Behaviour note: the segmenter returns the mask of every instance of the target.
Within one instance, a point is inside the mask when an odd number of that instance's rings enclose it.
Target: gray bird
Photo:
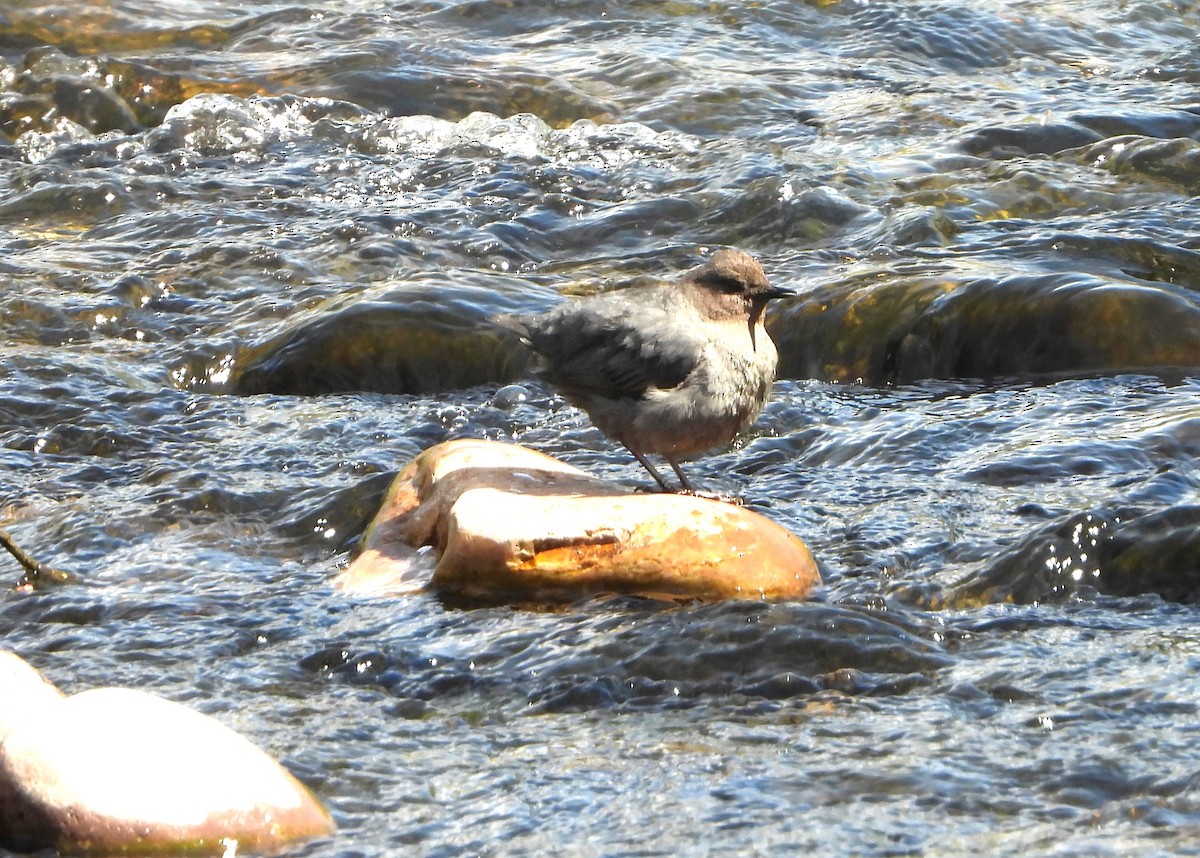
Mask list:
[[[686,492],[696,493],[678,461],[727,443],[757,417],[768,398],[776,372],[777,350],[763,326],[764,311],[769,300],[794,294],[790,289],[771,287],[760,264],[745,252],[726,248],[672,282],[625,289],[567,301],[539,315],[499,317],[498,324],[515,332],[540,357],[537,375],[557,389],[567,401],[586,412],[599,431],[624,445],[652,476],[664,492],[673,490],[646,457],[649,452],[666,458]]]

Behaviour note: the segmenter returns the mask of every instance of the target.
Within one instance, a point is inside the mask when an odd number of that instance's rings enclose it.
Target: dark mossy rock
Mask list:
[[[780,352],[779,376],[879,384],[952,377],[993,378],[1025,375],[1099,373],[1200,366],[1200,306],[1188,291],[1107,281],[1090,275],[1073,273],[980,278],[962,282],[930,275],[844,281],[817,288],[778,308],[768,326]]]
[[[114,130],[131,133],[141,128],[132,108],[111,86],[113,79],[112,75],[102,76],[97,66],[65,55],[53,48],[39,48],[26,54],[23,69],[14,74],[13,89],[0,96],[0,126],[13,137],[27,131],[51,131],[60,119],[65,118],[95,134]]]
[[[940,594],[915,598],[933,608],[959,607],[1004,602],[1027,604],[1062,601],[1083,590],[1124,597],[1154,594],[1169,601],[1200,604],[1200,506],[1183,506],[1147,513],[1090,512],[1071,515],[1036,531],[992,562]]]
[[[221,92],[244,97],[260,93],[262,87],[251,81],[216,81],[197,76],[195,68],[185,64],[177,71],[166,71],[135,60],[116,59],[106,56],[73,56],[43,44],[27,52],[20,64],[11,67],[12,90],[0,93],[0,132],[12,137],[28,131],[51,132],[59,120],[66,118],[94,134],[115,131],[130,133],[158,125],[171,107],[201,93]],[[0,42],[6,38],[4,22],[0,16]],[[152,39],[157,43],[164,37],[157,33]],[[112,45],[106,45],[102,51],[113,51]],[[104,37],[111,38],[114,34],[109,30]]]
[[[1026,246],[1028,251],[1046,257],[1056,256],[1067,260],[1072,269],[1102,275],[1106,272],[1118,271],[1140,280],[1175,285],[1187,291],[1178,293],[1188,298],[1200,291],[1200,251],[1143,235],[1100,234],[1089,232],[1053,232],[1033,238]]]
[[[308,395],[354,391],[414,394],[429,394],[490,383],[505,383],[521,376],[529,357],[514,335],[488,323],[489,313],[479,308],[488,298],[458,293],[410,290],[386,298],[360,302],[322,314],[246,351],[234,375],[232,389],[241,394],[270,393]]]
[[[1001,159],[1033,155],[1048,155],[1098,142],[1105,136],[1079,123],[1069,122],[1056,122],[1046,123],[1031,122],[1019,124],[990,126],[969,132],[958,141],[962,151],[975,156]]]
[[[140,126],[131,107],[116,93],[97,82],[66,75],[58,75],[29,82],[25,92],[48,99],[54,115],[65,116],[93,133],[100,133],[114,130],[130,133],[138,130]]]
[[[1149,110],[1138,113],[1109,114],[1099,113],[1082,113],[1072,115],[1063,121],[1021,123],[989,126],[972,130],[960,138],[959,145],[963,151],[976,156],[1002,159],[1032,155],[1050,155],[1098,143],[1103,140],[1131,135],[1160,140],[1179,138],[1200,137],[1200,110]]]
[[[1187,288],[1116,282],[1090,274],[1073,272],[959,280],[949,275],[915,274],[881,278],[876,274],[821,285],[781,304],[769,314],[768,326],[780,352],[779,377],[876,384],[904,383],[931,378],[982,378],[1122,372],[1200,367],[1200,305]],[[423,286],[325,311],[241,353],[229,389],[239,393],[317,394],[353,391],[428,394],[484,384],[505,384],[525,374],[530,358],[515,336],[487,321],[496,313],[516,309],[495,293],[480,289]],[[1191,252],[1178,249],[1161,265],[1154,247],[1126,244],[1091,248],[1153,278],[1161,267],[1190,282]],[[1062,236],[1062,247],[1050,252],[1071,252],[1070,236]]]
[[[1159,139],[1151,137],[1124,136],[1111,138],[1085,148],[1079,154],[1079,163],[1103,167],[1115,174],[1148,177],[1169,184],[1191,194],[1200,193],[1200,142],[1186,137]]]
[[[1163,138],[1200,137],[1200,109],[1193,108],[1180,110],[1147,110],[1135,113],[1126,112],[1109,114],[1095,113],[1074,114],[1070,118],[1073,123],[1093,130],[1105,137],[1116,137],[1126,135],[1136,135],[1153,138]]]
[[[1095,586],[1103,592],[1119,596],[1153,593],[1171,601],[1200,603],[1200,506],[1181,506],[1139,517],[1117,527],[1101,556],[1099,572],[1095,577]]]

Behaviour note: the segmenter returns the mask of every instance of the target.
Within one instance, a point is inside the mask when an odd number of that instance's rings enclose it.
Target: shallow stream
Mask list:
[[[0,639],[69,691],[117,683],[151,690],[219,717],[276,755],[333,809],[340,832],[296,852],[310,858],[406,855],[1184,855],[1200,851],[1200,503],[1200,6],[1190,2],[608,2],[321,0],[307,4],[101,0],[59,6],[34,0],[0,7],[0,524],[34,555],[80,575],[78,585],[0,596]],[[330,588],[391,477],[415,452],[452,437],[519,441],[615,480],[645,483],[640,467],[549,390],[523,378],[520,355],[474,331],[478,319],[648,277],[673,275],[727,244],[755,253],[773,281],[802,292],[772,311],[782,375],[764,416],[743,439],[687,466],[698,483],[734,492],[805,539],[821,561],[826,584],[810,603],[677,605],[603,598],[544,613],[504,606],[460,610],[433,597],[349,599]]]

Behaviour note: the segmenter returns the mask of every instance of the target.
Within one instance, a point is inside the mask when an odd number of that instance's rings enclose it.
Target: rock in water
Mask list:
[[[489,441],[459,440],[438,445],[417,456],[396,479],[381,510],[363,538],[362,552],[337,580],[345,591],[361,593],[416,592],[428,587],[449,597],[483,601],[560,602],[607,593],[635,594],[672,599],[803,599],[820,581],[816,563],[804,542],[780,526],[747,508],[687,495],[636,494],[522,446]]]
[[[0,742],[0,845],[18,849],[56,848],[62,855],[166,855],[179,854],[220,855],[243,850],[273,850],[294,842],[332,833],[334,825],[327,811],[301,783],[248,740],[213,719],[180,705],[134,689],[100,688],[62,699],[29,681],[31,670],[8,669],[20,659],[0,652],[0,720],[13,727]],[[18,685],[7,680],[21,674]],[[28,717],[19,717],[28,704]]]
[[[29,724],[36,725],[42,713],[48,709],[61,704],[64,698],[60,691],[47,681],[29,664],[13,653],[0,650],[0,744],[10,734],[22,726]]]

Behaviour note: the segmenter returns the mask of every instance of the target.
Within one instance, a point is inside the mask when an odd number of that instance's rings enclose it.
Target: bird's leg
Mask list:
[[[667,455],[665,458],[679,479],[683,490],[693,494],[697,491],[686,476],[679,463],[671,456]]]
[[[665,457],[680,480],[683,489],[678,493],[740,506],[744,503],[741,498],[733,495],[728,495],[718,492],[696,489],[686,477],[680,465],[670,455]]]
[[[625,446],[629,451],[651,475],[658,484],[663,492],[673,492],[674,490],[668,484],[657,470],[652,464],[641,452],[626,444]]]
[[[696,489],[686,476],[678,462],[671,456],[663,455],[681,482],[681,489],[672,489],[651,462],[639,451],[625,444],[625,446],[654,478],[664,493],[673,493],[680,494],[737,505],[743,505],[742,499],[735,496]]]

